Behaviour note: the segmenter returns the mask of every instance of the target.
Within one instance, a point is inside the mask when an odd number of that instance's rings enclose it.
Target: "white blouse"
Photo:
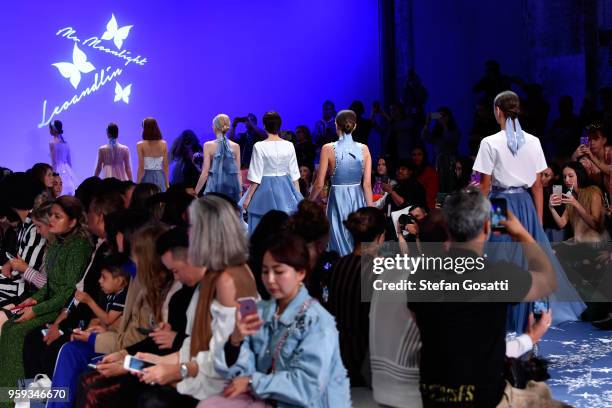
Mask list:
[[[199,400],[203,400],[217,394],[221,393],[225,386],[225,379],[218,374],[214,367],[214,354],[217,349],[222,349],[226,341],[234,329],[236,308],[232,307],[225,307],[215,299],[211,304],[212,324],[212,336],[209,345],[209,350],[200,352],[194,357],[190,357],[190,337],[185,338],[179,353],[181,363],[192,361],[196,362],[198,366],[198,372],[196,377],[189,377],[181,381],[177,385],[177,391],[182,394],[191,396]],[[187,310],[187,318],[186,333],[190,335],[193,329],[194,318],[199,298],[200,289],[198,284]]]
[[[282,140],[280,141],[262,141],[255,143],[247,176],[248,180],[254,183],[260,184],[263,176],[282,176],[289,175],[292,181],[299,180],[300,176],[294,145],[290,142]]]
[[[507,145],[506,132],[502,130],[496,134],[486,137],[481,141],[479,150],[473,166],[473,170],[492,176],[492,185],[503,188],[518,187],[531,187],[534,183],[536,179],[536,174],[545,170],[547,166],[540,142],[538,138],[525,132],[524,131],[525,144],[520,148],[515,157],[511,152]]]

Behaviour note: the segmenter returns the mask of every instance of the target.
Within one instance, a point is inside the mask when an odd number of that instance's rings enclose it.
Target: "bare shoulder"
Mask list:
[[[231,275],[227,272],[223,272],[219,277],[216,282],[215,288],[216,290],[216,297],[219,302],[225,306],[230,307],[236,306],[235,305],[236,290],[234,281]]]

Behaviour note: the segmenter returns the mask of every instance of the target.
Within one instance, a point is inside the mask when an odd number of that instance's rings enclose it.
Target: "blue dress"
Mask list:
[[[335,158],[335,166],[331,181],[331,187],[328,198],[327,213],[331,228],[330,235],[329,249],[337,252],[342,256],[350,254],[354,247],[352,236],[343,224],[350,214],[358,209],[366,206],[362,183],[364,168],[363,148],[362,144],[354,142],[351,135],[346,135],[338,141],[333,143]]]
[[[209,172],[204,194],[215,192],[216,193],[221,193],[226,195],[236,202],[240,200],[241,191],[238,179],[239,170],[236,164],[234,155],[226,137],[217,138],[217,146]]]
[[[158,186],[161,192],[166,192],[166,179],[165,174],[163,170],[163,156],[152,157],[146,156],[144,158],[144,173],[140,183],[150,183],[154,184]]]
[[[247,209],[248,215],[248,234],[251,235],[264,215],[271,210],[279,210],[290,214],[296,211],[299,203],[304,198],[292,182],[299,180],[300,175],[293,143],[284,140],[276,141],[266,140],[255,143],[252,154],[247,179],[259,185],[252,197]],[[241,200],[242,203],[248,194],[248,190]]]

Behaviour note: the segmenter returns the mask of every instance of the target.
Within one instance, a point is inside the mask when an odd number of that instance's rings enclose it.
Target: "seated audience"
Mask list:
[[[426,206],[427,201],[425,189],[417,180],[415,174],[415,166],[408,160],[402,160],[397,163],[396,176],[397,184],[385,183],[382,187],[383,191],[389,193],[384,206],[383,210],[387,213],[399,210],[409,205],[413,205]]]
[[[435,204],[436,196],[439,190],[439,181],[438,174],[434,168],[427,163],[425,150],[421,147],[416,147],[412,149],[412,162],[415,167],[415,176],[418,181],[425,189],[427,206],[430,208],[435,208]],[[445,191],[452,191],[449,186]],[[446,166],[451,166],[448,162]],[[447,171],[448,175],[451,173]]]
[[[24,338],[29,332],[43,324],[54,320],[58,312],[69,300],[74,290],[74,286],[81,277],[87,266],[91,252],[91,247],[85,224],[85,215],[81,204],[78,199],[68,196],[62,196],[55,201],[51,211],[49,230],[53,237],[45,261],[45,269],[47,273],[47,283],[31,297],[21,302],[18,306],[26,306],[15,320],[6,322],[2,328],[0,340],[0,385],[4,387],[15,387],[17,380],[24,377],[24,368],[22,359]]]
[[[337,328],[334,319],[324,308],[311,298],[302,284],[308,272],[309,260],[307,248],[303,240],[293,235],[280,237],[270,246],[263,259],[263,281],[273,299],[260,302],[256,313],[243,316],[237,311],[235,327],[222,349],[215,353],[215,367],[222,376],[231,381],[223,391],[223,396],[209,398],[200,407],[215,407],[228,399],[238,399],[249,403],[258,402],[262,407],[264,399],[280,406],[320,406],[351,407],[348,378],[340,356]]]

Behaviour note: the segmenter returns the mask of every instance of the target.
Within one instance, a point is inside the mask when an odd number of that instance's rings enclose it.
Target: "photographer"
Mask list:
[[[249,167],[254,144],[259,141],[266,139],[267,135],[264,131],[257,126],[257,118],[253,113],[249,113],[246,117],[234,117],[229,134],[229,139],[234,142],[239,144],[240,148],[241,168],[247,168]],[[244,123],[246,127],[246,132],[236,134],[236,128],[239,123]]]
[[[494,407],[507,407],[550,406],[550,392],[544,383],[529,382],[525,390],[513,388],[504,381],[504,370],[506,349],[505,334],[508,303],[441,302],[437,303],[408,303],[415,316],[423,344],[420,368],[420,388],[424,407]],[[525,301],[540,299],[552,293],[556,287],[556,278],[554,270],[546,255],[514,215],[508,211],[508,220],[501,222],[515,242],[520,244],[528,264],[527,270],[507,262],[485,262],[483,270],[466,272],[466,278],[507,277],[511,281],[513,297]],[[443,209],[448,225],[450,244],[449,256],[459,257],[483,257],[484,247],[491,230],[490,212],[491,204],[477,189],[467,188],[449,197]],[[451,270],[447,274],[451,278],[458,275]]]

